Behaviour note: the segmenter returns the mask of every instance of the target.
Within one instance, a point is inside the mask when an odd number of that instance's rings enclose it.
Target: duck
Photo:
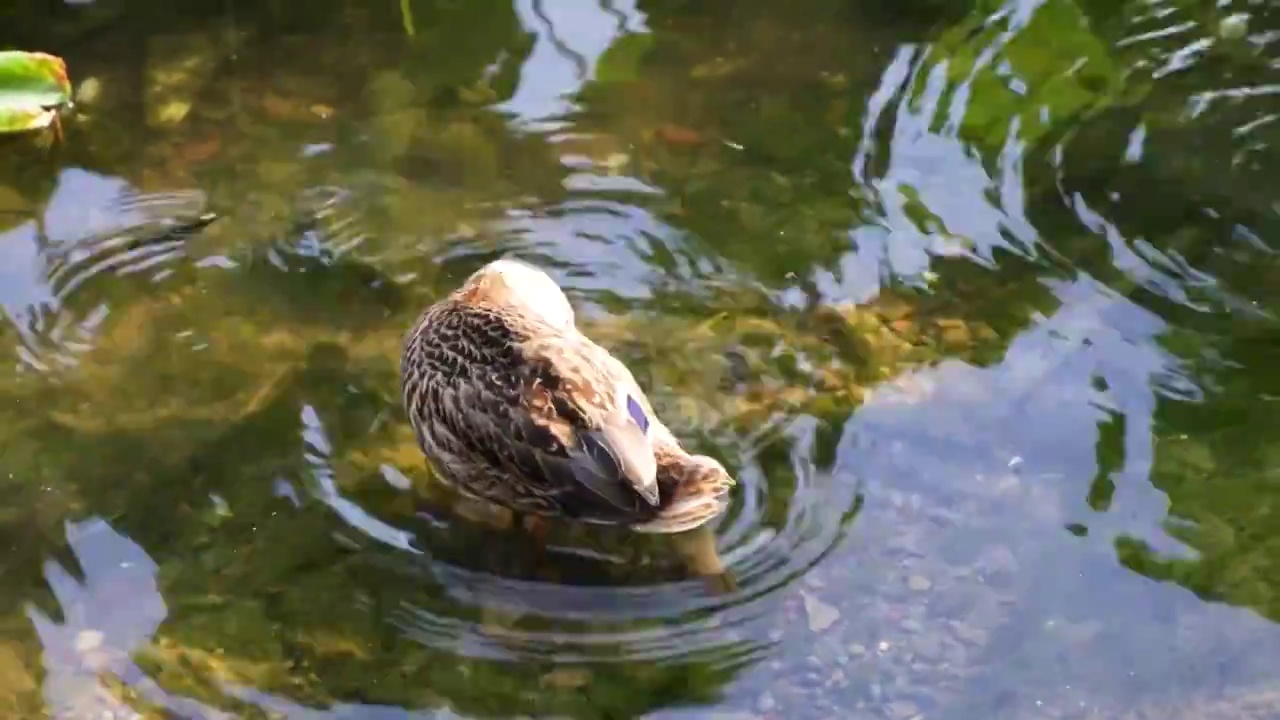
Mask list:
[[[635,532],[673,534],[702,528],[726,509],[735,480],[716,458],[687,451],[655,412],[652,403],[625,364],[578,329],[572,305],[559,285],[538,266],[510,256],[492,260],[468,276],[459,287],[424,309],[404,339],[400,371],[403,406],[419,447],[437,478],[464,496],[502,506],[523,519],[527,528],[553,520],[623,527]]]

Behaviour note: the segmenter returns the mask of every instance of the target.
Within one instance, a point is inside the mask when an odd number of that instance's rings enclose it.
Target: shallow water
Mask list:
[[[57,145],[5,138],[0,154],[0,287],[8,370],[1,374],[0,717],[389,718],[548,716],[594,718],[1244,718],[1280,716],[1280,568],[1272,513],[1280,496],[1278,443],[1267,428],[1280,402],[1275,162],[1280,17],[1263,2],[1132,1],[688,3],[489,1],[89,2],[0,10],[0,44],[63,54],[83,94]],[[720,458],[740,480],[731,509],[710,528],[739,589],[716,595],[689,572],[675,539],[558,526],[543,560],[499,516],[466,510],[430,480],[399,407],[398,342],[421,308],[488,259],[510,252],[543,264],[570,292],[584,329],[632,365],[667,424],[692,447]]]

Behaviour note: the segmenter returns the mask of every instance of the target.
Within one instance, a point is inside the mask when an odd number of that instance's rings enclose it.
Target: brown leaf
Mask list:
[[[207,137],[189,142],[179,146],[177,153],[186,163],[199,163],[210,159],[216,155],[221,148],[220,137],[215,133],[210,133]]]
[[[656,129],[656,134],[659,139],[671,145],[692,145],[701,144],[704,140],[704,136],[698,131],[688,127],[668,123],[660,126]]]

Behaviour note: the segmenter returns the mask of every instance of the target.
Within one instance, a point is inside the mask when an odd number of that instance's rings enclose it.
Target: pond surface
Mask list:
[[[1280,718],[1280,372],[1280,312],[1279,16],[1273,3],[1157,0],[686,2],[499,0],[67,2],[0,9],[0,44],[66,56],[80,99],[59,143],[7,138],[0,150],[0,303],[4,312],[0,395],[0,716],[28,718],[414,718],[531,716],[589,718]],[[399,407],[399,341],[419,311],[484,262],[508,252],[542,264],[569,290],[585,330],[632,365],[668,425],[691,447],[721,459],[740,480],[730,510],[709,528],[739,587],[717,595],[689,571],[679,539],[557,527],[541,559],[502,515],[458,503],[431,480]]]

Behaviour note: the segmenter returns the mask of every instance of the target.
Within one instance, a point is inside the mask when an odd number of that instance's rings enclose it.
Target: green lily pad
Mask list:
[[[0,55],[0,133],[23,132],[47,127],[55,121],[59,113],[71,101],[71,86],[67,73],[65,61],[59,57],[45,53],[20,51],[2,51]]]

